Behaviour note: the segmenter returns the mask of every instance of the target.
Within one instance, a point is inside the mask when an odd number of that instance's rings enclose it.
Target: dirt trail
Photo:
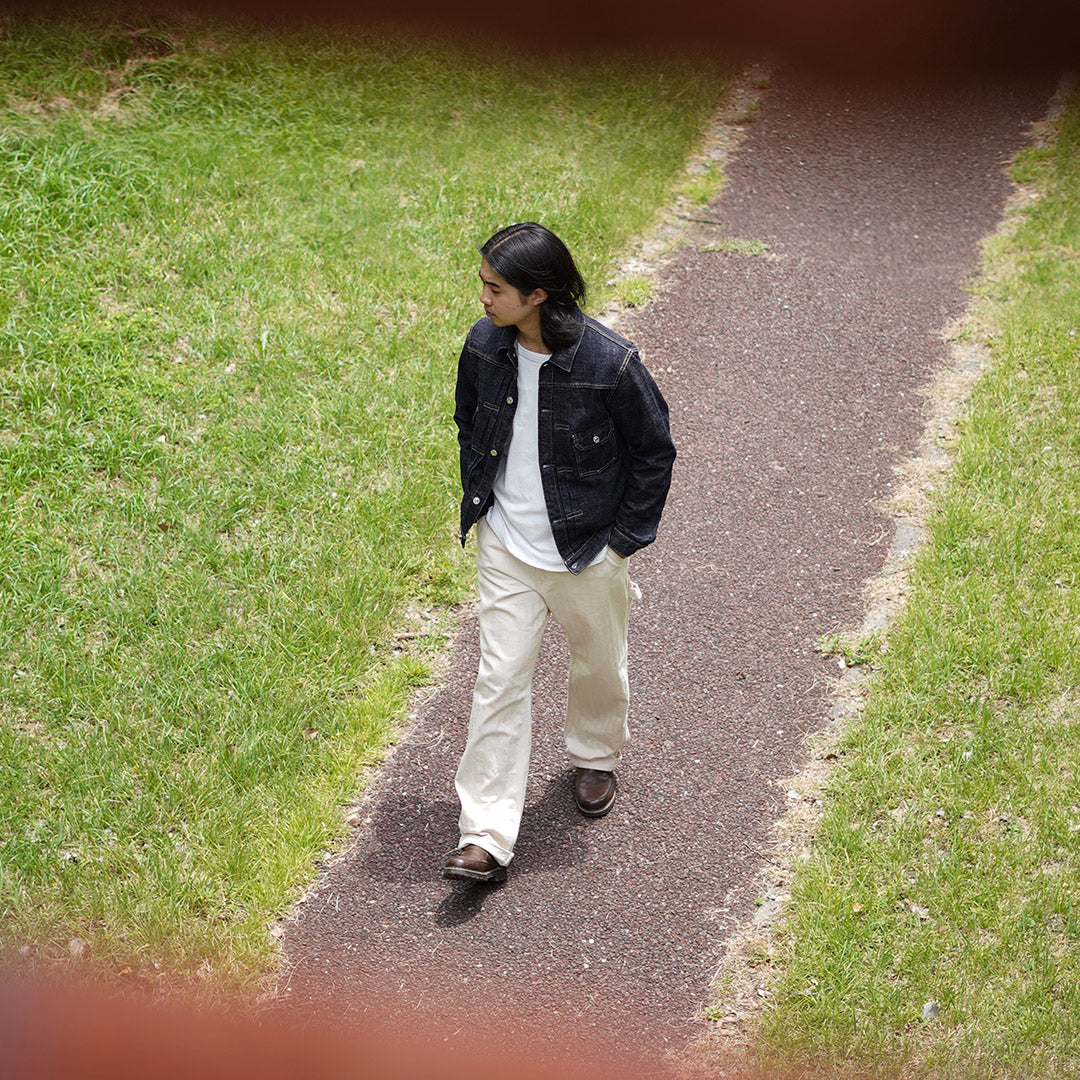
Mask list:
[[[864,584],[881,570],[894,527],[883,509],[897,482],[893,469],[913,453],[923,424],[923,387],[948,354],[941,331],[963,311],[980,239],[995,228],[1010,190],[1004,164],[1048,109],[1054,78],[932,85],[832,85],[780,71],[729,170],[730,181],[694,233],[663,267],[659,300],[619,324],[637,342],[669,401],[680,458],[659,542],[633,559],[632,572],[644,591],[631,629],[632,731],[616,809],[604,819],[587,821],[574,811],[560,733],[566,658],[557,634],[549,633],[537,672],[533,768],[518,854],[504,886],[469,888],[440,880],[441,856],[456,843],[453,773],[463,740],[476,661],[476,621],[469,615],[454,643],[449,673],[375,783],[350,850],[325,871],[286,935],[282,1006],[303,1015],[387,1023],[398,1037],[432,1029],[462,1053],[474,1033],[501,1029],[515,1051],[544,1061],[574,1040],[590,1061],[625,1050],[640,1076],[659,1075],[707,1025],[701,1014],[728,939],[751,919],[774,823],[786,810],[786,779],[804,766],[806,735],[826,728],[832,705],[826,663],[812,647],[824,635],[862,622]]]

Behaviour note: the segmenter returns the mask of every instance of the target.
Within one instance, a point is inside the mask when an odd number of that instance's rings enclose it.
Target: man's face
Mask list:
[[[526,297],[492,270],[487,261],[483,258],[479,274],[482,283],[481,302],[487,316],[497,326],[513,326],[521,328],[522,324],[538,318],[539,308],[546,298],[544,290],[538,289]]]

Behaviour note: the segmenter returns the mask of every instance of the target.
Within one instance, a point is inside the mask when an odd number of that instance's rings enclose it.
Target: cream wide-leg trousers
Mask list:
[[[477,556],[481,652],[466,745],[454,782],[461,803],[460,844],[478,844],[505,866],[511,859],[523,810],[531,747],[531,692],[533,673],[546,623],[552,614],[563,628],[569,648],[570,660],[565,736],[570,761],[574,766],[612,771],[618,766],[628,735],[627,629],[632,587],[627,560],[609,550],[603,560],[578,574],[538,570],[513,557],[482,518],[478,525]]]

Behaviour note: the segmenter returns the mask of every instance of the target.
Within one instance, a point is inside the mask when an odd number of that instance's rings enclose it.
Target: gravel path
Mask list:
[[[625,1053],[639,1076],[657,1075],[706,1026],[701,1016],[727,935],[748,921],[771,826],[784,811],[785,779],[805,763],[804,738],[825,726],[832,706],[824,661],[812,648],[821,635],[860,624],[864,583],[882,568],[894,526],[881,508],[894,483],[894,466],[912,454],[923,422],[921,388],[947,355],[940,331],[963,311],[980,238],[995,228],[1010,190],[1004,164],[1047,110],[1054,84],[1047,78],[933,86],[829,85],[781,70],[729,171],[730,184],[663,270],[659,300],[619,324],[639,344],[669,401],[680,458],[660,540],[632,561],[643,594],[631,629],[632,731],[616,809],[598,822],[585,820],[572,808],[569,771],[560,742],[566,658],[558,634],[549,632],[537,672],[533,769],[517,856],[505,885],[468,887],[441,880],[442,857],[456,842],[453,772],[462,746],[476,661],[476,619],[465,616],[444,682],[379,774],[349,850],[325,871],[286,934],[281,999],[298,1014],[385,1024],[399,1037],[432,1030],[460,1053],[478,1036],[496,1034],[515,1055],[546,1062],[574,1044],[610,1068]],[[768,255],[714,250],[731,237],[765,244]]]

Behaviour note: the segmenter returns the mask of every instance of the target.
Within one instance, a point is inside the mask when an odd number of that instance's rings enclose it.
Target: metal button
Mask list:
[[[490,451],[490,456],[494,457],[498,456],[498,452],[495,448]]]
[[[593,441],[594,443],[598,443],[600,442],[600,438],[597,434],[593,436]]]
[[[477,506],[480,502],[480,499],[477,495],[472,498],[472,503]]]
[[[514,400],[512,396],[508,396],[506,399],[506,403],[509,404],[513,404]]]

